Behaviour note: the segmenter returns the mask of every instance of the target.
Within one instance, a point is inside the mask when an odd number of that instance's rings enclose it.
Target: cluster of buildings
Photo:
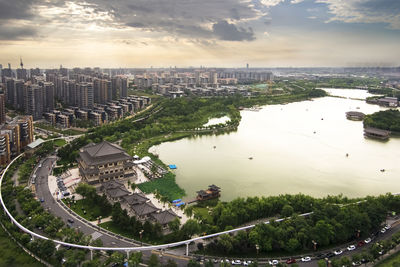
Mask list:
[[[72,106],[84,109],[92,109],[97,104],[104,104],[127,97],[128,83],[128,78],[123,75],[119,75],[111,76],[98,70],[76,68],[71,71],[61,66],[59,69],[53,69],[42,72],[37,68],[29,71],[25,70],[21,59],[20,68],[15,71],[11,69],[10,65],[5,69],[1,69],[1,78],[0,87],[5,96],[6,104],[13,108],[24,112],[25,114],[32,115],[34,120],[42,119],[44,114],[53,111],[56,107],[56,99],[66,106]]]
[[[399,105],[399,100],[396,98],[398,97],[382,97],[384,98],[371,99],[367,99],[367,103],[381,105],[379,106],[390,107],[398,107]]]
[[[135,160],[120,147],[107,141],[104,141],[98,144],[89,144],[80,149],[78,161],[79,172],[83,182],[96,186],[98,191],[106,195],[110,202],[119,202],[123,208],[125,208],[129,214],[134,215],[139,219],[143,221],[149,220],[160,223],[162,226],[167,227],[168,223],[178,217],[172,210],[161,210],[154,206],[151,202],[145,195],[138,193],[132,193],[124,187],[125,182],[129,181],[134,182],[137,177],[135,169]]]
[[[118,119],[123,118],[124,116],[133,114],[149,105],[151,103],[151,99],[147,97],[137,96],[129,96],[118,99],[110,101],[105,104],[96,104],[96,102],[92,108],[71,107],[62,109],[56,109],[43,114],[45,120],[52,125],[56,125],[60,127],[67,128],[76,120],[81,120],[85,121],[90,120],[96,126]]]
[[[6,123],[5,119],[0,126],[0,166],[4,166],[8,164],[11,160],[11,158],[16,156],[22,152],[28,145],[34,141],[33,120],[32,116],[17,116],[13,120]]]
[[[185,93],[191,92],[192,94],[204,96],[224,96],[237,93],[247,94],[248,92],[246,88],[242,86],[238,88],[237,83],[265,82],[273,80],[273,74],[268,71],[252,71],[248,70],[244,71],[210,70],[194,70],[183,72],[178,72],[174,70],[169,71],[147,72],[139,75],[135,75],[134,84],[139,89],[147,89],[151,88],[153,92],[163,95],[175,97],[181,96]]]

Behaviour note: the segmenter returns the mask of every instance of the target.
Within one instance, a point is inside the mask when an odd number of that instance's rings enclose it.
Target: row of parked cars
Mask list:
[[[372,242],[372,238],[368,238],[360,241],[356,244],[349,245],[346,249],[339,249],[332,252],[324,253],[322,253],[316,256],[315,259],[322,259],[329,258],[340,255],[345,251],[343,250],[351,251],[355,250],[357,247],[361,247],[368,243]],[[385,225],[381,230],[374,235],[374,237],[380,233],[383,234],[392,227],[389,225]],[[312,260],[313,259],[309,256],[305,256],[307,257],[300,258],[301,262],[307,262]],[[277,260],[270,260],[268,263],[273,266],[278,264],[281,261]],[[286,264],[291,264],[296,263],[296,259],[292,258],[286,260]],[[365,262],[363,262],[357,263],[359,262],[355,262],[354,261],[353,266],[358,266]],[[382,251],[378,253],[381,254],[385,253]]]
[[[67,196],[71,194],[68,192],[63,180],[61,177],[57,177],[56,182],[57,180],[57,185],[59,189],[63,196]]]

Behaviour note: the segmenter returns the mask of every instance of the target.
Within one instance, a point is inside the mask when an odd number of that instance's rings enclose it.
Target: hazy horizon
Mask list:
[[[16,1],[0,0],[0,63],[5,68],[9,62],[15,70],[22,56],[25,67],[58,68],[60,64],[70,68],[77,66],[111,68],[190,67],[210,66],[243,68],[247,63],[252,67],[333,67],[400,66],[400,0],[218,0],[189,1],[185,0],[120,0],[111,2],[106,0],[22,0]]]

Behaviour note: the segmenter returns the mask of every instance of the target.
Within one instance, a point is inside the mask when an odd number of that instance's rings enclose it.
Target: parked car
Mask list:
[[[311,257],[307,256],[302,258],[301,259],[302,262],[307,262],[311,261]]]
[[[384,228],[382,228],[380,232],[382,233],[382,234],[386,232],[386,229]]]
[[[241,265],[241,261],[239,260],[232,260],[231,264],[234,265]]]
[[[356,246],[354,245],[349,245],[347,248],[348,251],[351,251],[356,249]]]
[[[72,223],[70,224],[74,223],[74,220],[70,218],[67,219],[68,223]]]
[[[296,260],[293,258],[288,259],[286,260],[286,264],[291,264],[296,263]]]
[[[280,262],[277,260],[270,260],[269,263],[271,265],[276,265]]]
[[[359,241],[357,245],[359,247],[361,247],[365,245],[365,242],[363,241]]]
[[[385,228],[387,230],[388,230],[392,227],[389,225],[385,225],[384,229]]]
[[[330,258],[335,256],[335,253],[331,252],[330,252],[325,255],[327,256],[325,257]]]
[[[371,242],[373,240],[370,238],[368,238],[363,241],[367,244]]]
[[[339,250],[334,251],[335,256],[336,255],[339,255],[343,253],[343,251],[339,249]]]

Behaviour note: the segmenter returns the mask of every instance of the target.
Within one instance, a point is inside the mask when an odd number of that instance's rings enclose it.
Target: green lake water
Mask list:
[[[304,193],[314,196],[336,195],[342,193],[350,198],[392,192],[400,192],[400,138],[391,138],[388,142],[383,142],[364,138],[362,122],[346,120],[345,112],[350,110],[359,111],[369,114],[382,109],[378,106],[367,104],[363,101],[346,98],[325,97],[318,99],[282,105],[264,106],[259,112],[249,111],[241,111],[242,119],[236,132],[215,136],[203,136],[195,138],[188,138],[151,147],[150,151],[157,154],[164,163],[177,165],[176,175],[178,184],[185,189],[189,198],[193,198],[198,190],[207,188],[211,183],[222,187],[222,200],[231,200],[238,197]],[[333,94],[353,98],[364,98],[369,95],[366,91],[341,89],[326,90]]]

